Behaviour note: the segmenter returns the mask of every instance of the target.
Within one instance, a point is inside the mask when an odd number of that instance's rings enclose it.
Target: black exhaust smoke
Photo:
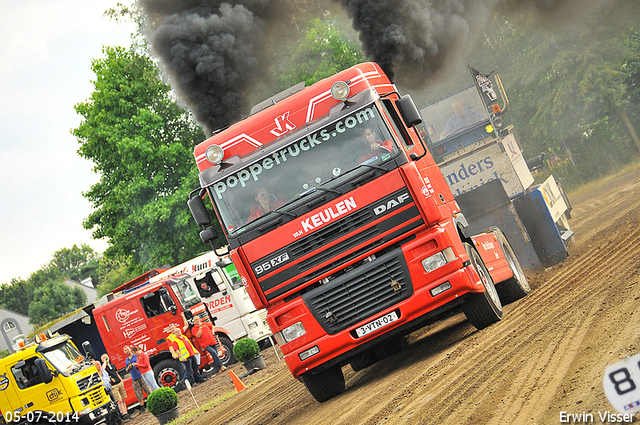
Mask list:
[[[159,59],[175,91],[207,133],[237,121],[248,111],[247,100],[258,84],[268,81],[273,56],[267,53],[267,47],[279,44],[286,35],[273,29],[287,28],[293,10],[300,10],[306,2],[297,0],[254,0],[232,1],[180,0],[138,0],[146,19],[146,31],[152,53]],[[556,18],[565,21],[579,20],[581,15],[596,13],[621,3],[632,3],[638,0],[340,0],[331,0],[344,8],[353,22],[353,27],[358,32],[365,56],[379,64],[396,83],[408,88],[423,87],[469,53],[476,38],[481,35],[494,8],[520,10],[530,7],[548,22]]]
[[[264,60],[261,56],[267,13],[268,0],[245,1],[233,3],[218,1],[139,0],[141,7],[147,18],[147,35],[152,53],[159,58],[163,67],[171,80],[172,86],[180,98],[190,109],[207,134],[211,134],[214,129],[224,127],[238,120],[247,108],[246,99],[256,81],[260,80],[265,69]]]

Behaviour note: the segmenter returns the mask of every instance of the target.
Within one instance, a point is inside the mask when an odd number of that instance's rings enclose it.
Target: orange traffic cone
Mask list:
[[[229,373],[237,391],[238,392],[239,392],[247,388],[245,384],[241,381],[233,371],[234,370],[229,369]]]

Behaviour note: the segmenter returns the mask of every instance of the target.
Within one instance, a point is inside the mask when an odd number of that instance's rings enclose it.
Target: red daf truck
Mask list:
[[[201,187],[191,194],[188,205],[200,229],[202,242],[211,242],[216,236],[202,198],[208,195],[228,241],[232,259],[255,306],[267,309],[267,319],[293,376],[302,381],[317,401],[324,401],[345,391],[345,382],[341,367],[350,363],[356,371],[401,348],[406,334],[461,309],[478,330],[502,319],[502,305],[494,283],[512,300],[526,295],[530,289],[515,256],[503,234],[496,228],[474,234],[465,231],[467,222],[441,172],[427,148],[427,134],[418,111],[409,94],[402,96],[376,63],[362,63],[306,88],[295,87],[254,107],[251,115],[199,144],[195,150]]]

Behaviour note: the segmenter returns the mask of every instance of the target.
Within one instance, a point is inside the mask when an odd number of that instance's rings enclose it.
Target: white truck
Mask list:
[[[247,337],[255,340],[264,348],[271,337],[272,333],[266,321],[266,311],[255,308],[244,287],[234,265],[228,258],[218,256],[213,250],[165,271],[149,280],[155,281],[177,273],[187,273],[193,277],[196,288],[204,284],[210,288],[210,295],[201,297],[208,309],[211,317],[216,317],[216,326],[223,328],[227,331],[234,341]]]

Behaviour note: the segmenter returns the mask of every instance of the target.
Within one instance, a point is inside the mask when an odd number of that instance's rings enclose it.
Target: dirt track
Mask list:
[[[534,289],[529,296],[505,307],[504,320],[478,332],[460,315],[411,335],[409,348],[358,373],[344,366],[347,390],[343,395],[321,404],[316,402],[300,383],[293,379],[283,362],[278,362],[271,348],[264,352],[268,368],[244,379],[249,388],[188,420],[192,424],[456,424],[559,424],[561,411],[577,414],[590,411],[598,421],[597,412],[613,411],[603,393],[602,378],[605,367],[640,351],[640,174],[638,170],[595,192],[572,200],[574,209],[571,223],[577,237],[567,261],[542,273],[527,276]],[[234,388],[226,374],[195,388],[194,394],[201,405]],[[188,411],[195,407],[189,393],[181,392],[181,412]],[[140,418],[157,424],[148,412]],[[241,375],[241,364],[232,368]]]

